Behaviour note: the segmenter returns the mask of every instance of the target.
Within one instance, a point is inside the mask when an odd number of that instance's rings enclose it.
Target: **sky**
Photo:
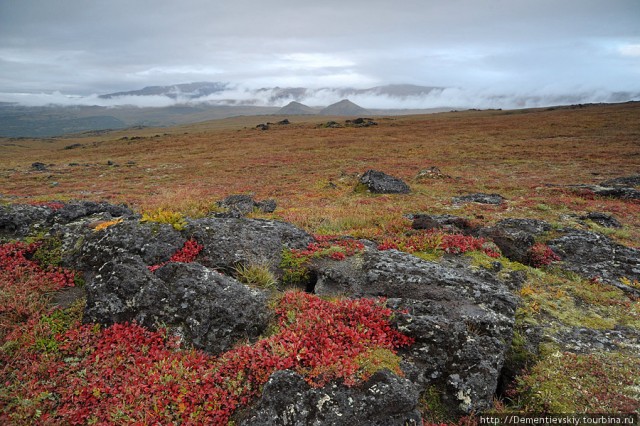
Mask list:
[[[390,84],[409,84],[444,87],[438,100],[409,99],[411,107],[450,101],[473,103],[473,99],[500,103],[518,97],[542,99],[571,94],[587,101],[607,101],[614,92],[630,92],[632,98],[640,93],[640,0],[317,0],[232,0],[0,0],[0,101],[33,104],[53,102],[95,104],[115,101],[99,100],[96,95],[151,86],[203,81],[228,82],[235,92],[246,95],[261,87],[368,87]],[[390,99],[367,99],[367,108]],[[155,99],[151,103],[173,102]]]

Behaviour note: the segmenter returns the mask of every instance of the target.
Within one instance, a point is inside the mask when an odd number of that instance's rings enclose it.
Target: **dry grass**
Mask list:
[[[318,128],[317,123],[331,119],[326,117],[289,117],[294,124],[283,126],[273,125],[269,131],[256,130],[254,125],[268,121],[277,122],[281,117],[244,117],[166,129],[125,130],[101,135],[47,140],[0,139],[0,183],[5,201],[19,202],[46,199],[86,199],[125,202],[140,210],[173,209],[192,216],[202,215],[214,208],[213,202],[233,193],[254,193],[258,199],[275,198],[278,203],[277,216],[312,230],[374,236],[382,225],[401,219],[402,214],[417,212],[452,213],[488,221],[506,217],[538,217],[557,222],[563,214],[598,210],[615,214],[626,226],[623,239],[638,246],[640,207],[634,202],[606,199],[586,200],[558,185],[589,183],[640,172],[640,129],[637,125],[640,103],[516,111],[474,111],[378,119],[379,126],[364,128]],[[405,179],[414,189],[411,195],[377,196],[352,192],[358,175],[372,167]],[[451,197],[470,192],[498,192],[510,200],[505,207],[452,206]],[[415,183],[414,178],[421,169],[434,165],[452,178]],[[37,161],[53,165],[45,172],[32,171],[29,165]],[[67,150],[63,147],[80,143],[82,147]]]

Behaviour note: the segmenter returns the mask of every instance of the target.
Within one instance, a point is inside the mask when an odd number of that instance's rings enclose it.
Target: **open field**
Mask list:
[[[637,203],[610,199],[589,200],[565,185],[596,183],[608,179],[640,172],[640,103],[512,111],[475,111],[377,119],[378,125],[365,128],[317,128],[332,117],[290,117],[291,125],[273,125],[266,131],[255,129],[256,124],[283,119],[277,116],[233,118],[168,129],[149,128],[44,140],[0,139],[0,192],[6,202],[82,199],[124,202],[140,210],[168,208],[192,215],[205,215],[215,201],[234,193],[254,193],[257,199],[274,198],[278,204],[276,216],[314,231],[373,237],[384,222],[401,220],[403,214],[422,212],[455,214],[490,221],[505,217],[536,217],[556,223],[568,220],[567,214],[600,211],[614,214],[625,226],[618,237],[634,246],[640,239],[640,208]],[[414,193],[402,197],[353,193],[357,175],[373,168],[400,177],[410,184]],[[451,197],[470,192],[500,193],[509,200],[506,206],[497,208],[477,205],[453,206]],[[420,181],[413,180],[420,170],[435,165],[449,178]],[[48,171],[34,171],[31,166],[35,161],[48,164]]]
[[[471,225],[489,226],[504,218],[536,218],[552,224],[539,243],[546,243],[568,228],[598,232],[627,247],[640,248],[640,202],[636,199],[600,197],[579,184],[594,185],[609,179],[640,174],[640,102],[510,111],[472,111],[398,117],[377,117],[377,126],[328,128],[324,124],[331,119],[344,124],[344,117],[238,117],[170,128],[141,128],[41,140],[0,138],[0,202],[34,204],[49,201],[85,200],[124,203],[141,213],[176,213],[199,218],[220,211],[215,202],[231,194],[253,194],[256,200],[274,199],[278,205],[274,213],[253,212],[252,217],[273,218],[293,223],[316,235],[317,241],[342,241],[318,235],[346,235],[384,243],[428,235],[411,229],[410,214],[451,214],[468,219]],[[631,292],[563,269],[561,263],[522,264],[477,248],[462,254],[443,253],[442,238],[432,249],[413,250],[425,260],[436,262],[455,256],[475,271],[485,269],[495,275],[521,273],[522,282],[507,290],[518,296],[514,333],[502,377],[491,412],[580,413],[640,412],[640,304],[637,281],[615,274]],[[81,338],[68,344],[77,360],[69,355],[59,362],[58,347],[23,344],[39,333],[54,341],[65,331],[79,327],[83,304],[51,313],[46,299],[39,300],[32,312],[35,332],[0,346],[0,357],[16,362],[20,350],[38,360],[23,369],[24,378],[46,370],[48,363],[71,361],[81,379],[89,367],[100,378],[102,365],[85,356]],[[0,401],[12,406],[26,425],[44,407],[54,407],[45,415],[62,416],[53,393],[29,396],[32,389],[21,384],[18,368],[6,374],[7,391],[0,391]],[[409,194],[373,194],[357,189],[358,177],[371,168],[402,178],[412,188]],[[444,423],[471,424],[450,415],[439,406],[438,389],[430,388],[420,396],[420,409],[426,425]],[[452,197],[478,192],[500,194],[508,201],[499,205],[453,203]],[[154,353],[161,358],[176,357],[175,365],[206,365],[197,352],[162,348]],[[621,228],[605,228],[582,217],[593,211],[615,216]],[[179,385],[192,379],[192,367],[179,369],[154,360],[150,365],[162,365]],[[32,268],[34,288],[58,270]],[[440,168],[441,176],[418,179],[419,172],[432,166]],[[98,341],[98,328],[83,328],[87,341]],[[288,118],[292,124],[270,124],[268,131],[255,128],[259,123],[276,122]],[[17,303],[12,290],[0,289],[0,296]],[[117,325],[112,338],[122,343],[117,333],[134,333]],[[252,350],[278,337],[267,333]],[[48,379],[35,381],[34,389],[48,389]],[[353,303],[343,297],[313,303]],[[181,416],[184,407],[168,405],[172,415]],[[388,365],[398,366],[398,358],[386,351]],[[2,246],[14,261],[11,243]],[[142,368],[134,373],[145,379],[149,373]],[[84,390],[99,399],[100,393],[88,387]],[[26,279],[17,274],[16,289]],[[17,330],[24,325],[22,320],[10,325]],[[125,407],[122,416],[137,412]],[[327,253],[336,254],[335,247],[325,247]],[[130,387],[140,393],[135,378]],[[117,219],[104,226],[119,226]],[[59,381],[67,380],[61,368]],[[1,270],[8,278],[13,270]],[[145,338],[163,340],[147,333]]]

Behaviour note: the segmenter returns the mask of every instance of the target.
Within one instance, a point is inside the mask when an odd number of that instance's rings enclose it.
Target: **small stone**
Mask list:
[[[462,204],[472,202],[483,204],[499,205],[505,202],[505,198],[499,194],[495,194],[475,193],[476,194],[463,195],[465,196],[454,197],[452,200],[454,204]]]

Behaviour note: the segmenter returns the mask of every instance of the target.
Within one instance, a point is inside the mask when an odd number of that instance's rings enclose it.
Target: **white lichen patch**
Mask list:
[[[316,406],[317,406],[318,411],[320,411],[322,410],[325,403],[331,400],[331,398],[327,395],[325,394],[318,402]]]

